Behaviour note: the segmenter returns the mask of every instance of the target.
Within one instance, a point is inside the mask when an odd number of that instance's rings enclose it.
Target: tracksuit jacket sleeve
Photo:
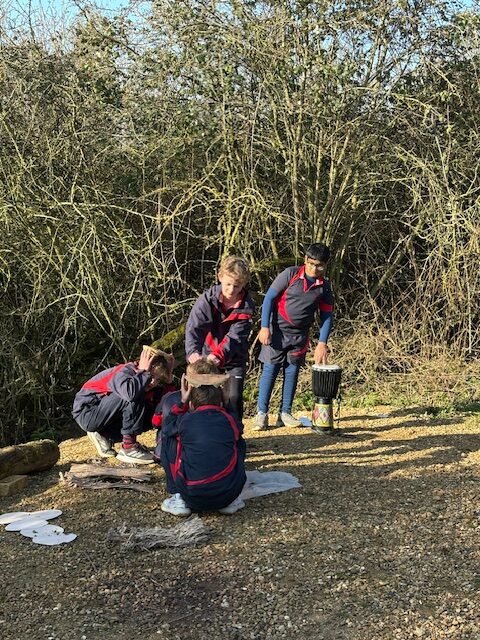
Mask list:
[[[212,308],[204,292],[197,300],[193,306],[187,321],[185,333],[185,349],[187,357],[193,353],[197,353],[201,354],[206,337],[212,326]]]
[[[261,323],[261,328],[268,328],[270,325],[270,319],[272,311],[274,301],[278,295],[278,291],[270,287],[267,292],[264,298],[262,306]]]
[[[131,402],[139,400],[144,393],[145,388],[150,378],[150,374],[146,371],[139,371],[133,363],[128,363],[125,367],[115,374],[109,384],[111,392],[117,395],[124,400]]]
[[[261,324],[262,328],[268,328],[270,324],[271,315],[275,300],[281,294],[286,290],[292,277],[299,268],[289,267],[279,274],[272,283],[266,294],[262,305]]]
[[[287,289],[294,275],[299,271],[299,267],[288,267],[277,276],[272,283],[270,289],[273,289],[276,293],[277,296]]]
[[[333,326],[333,294],[329,283],[325,280],[324,291],[324,296],[319,304],[320,314],[320,329],[318,342],[322,342],[327,343],[329,335]]]
[[[184,415],[187,414],[188,406],[180,404],[178,405],[173,405],[173,406],[168,414],[165,418],[162,425],[162,437],[170,437],[178,435],[179,431],[179,424],[183,418]]]
[[[333,316],[332,312],[320,312],[320,329],[318,341],[321,342],[327,343],[329,335],[333,326]]]

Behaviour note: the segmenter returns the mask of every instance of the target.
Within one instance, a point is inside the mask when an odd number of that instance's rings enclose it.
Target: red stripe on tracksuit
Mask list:
[[[288,314],[286,309],[287,297],[287,293],[290,286],[296,281],[300,278],[304,270],[305,269],[300,268],[299,270],[293,277],[289,282],[286,288],[279,299],[277,304],[277,308],[279,313],[287,322],[293,326],[297,326],[293,322]]]
[[[207,345],[211,350],[212,351],[218,347],[217,342],[215,338],[213,336],[211,332],[210,332],[206,335],[205,340],[205,342]]]
[[[298,357],[304,354],[308,351],[310,344],[310,339],[308,336],[306,344],[301,350],[297,351],[291,353],[292,356]]]
[[[129,363],[124,363],[115,367],[108,373],[103,377],[99,379],[95,380],[90,380],[85,383],[82,387],[83,390],[92,390],[100,394],[107,394],[111,393],[111,390],[109,384],[111,380],[121,369],[125,367]]]
[[[320,301],[318,307],[320,311],[328,312],[332,312],[333,310],[333,305],[325,303],[326,302]]]
[[[228,322],[238,320],[249,320],[252,318],[252,314],[244,313],[234,313],[236,312],[229,314],[230,315],[221,322]]]
[[[224,348],[228,344],[229,338],[228,334],[223,338],[218,345],[216,340],[211,333],[208,333],[205,339],[206,344],[207,344],[211,351],[211,354],[217,358],[218,358],[220,368],[224,365],[225,361],[225,357]]]
[[[178,474],[183,478],[187,486],[195,486],[208,484],[224,478],[232,472],[237,463],[238,453],[237,448],[235,445],[233,454],[227,467],[213,475],[199,480],[186,480],[180,469],[181,462],[182,444],[179,436],[177,436],[178,443],[177,446],[177,457],[175,463],[170,465],[174,480]],[[217,411],[226,417],[234,433],[234,439],[236,443],[240,437],[240,433],[233,417],[222,408],[216,405],[204,405],[197,408],[196,411],[203,411],[212,410]]]
[[[179,472],[179,468],[181,464],[182,445],[179,436],[177,436],[177,449],[175,462],[172,464],[170,464],[170,468],[172,475],[173,479],[175,480]]]
[[[188,405],[186,402],[183,406],[175,405],[174,404],[171,408],[171,413],[176,416],[181,415],[187,412],[188,410]]]
[[[161,414],[154,414],[154,415],[152,418],[152,426],[156,428],[160,428],[162,424],[163,420],[163,415]]]

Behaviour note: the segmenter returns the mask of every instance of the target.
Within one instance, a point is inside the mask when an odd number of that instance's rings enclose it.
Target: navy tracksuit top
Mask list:
[[[252,318],[255,307],[253,300],[248,292],[244,291],[242,297],[233,307],[225,308],[221,301],[221,285],[217,284],[206,291],[196,300],[187,321],[185,335],[185,349],[187,358],[194,352],[207,356],[212,353],[219,359],[221,367],[244,365],[248,357],[248,339],[252,326]]]
[[[74,400],[72,414],[75,420],[88,405],[98,404],[103,396],[113,394],[127,402],[133,402],[142,403],[154,409],[164,394],[175,390],[174,386],[166,383],[147,391],[145,389],[151,375],[148,371],[138,371],[138,362],[129,362],[112,367],[97,374],[87,381],[77,393]]]
[[[276,277],[271,286],[278,294],[272,314],[272,321],[274,330],[276,325],[283,333],[296,335],[301,334],[307,334],[314,320],[315,311],[326,312],[333,312],[333,297],[329,281],[322,278],[316,279],[311,286],[305,276],[305,269],[304,265],[300,267],[294,266],[286,269]]]
[[[174,482],[176,491],[180,493],[190,508],[201,510],[213,510],[225,507],[239,496],[246,481],[244,462],[246,450],[245,442],[242,437],[243,425],[237,418],[216,405],[204,405],[191,412],[174,405],[163,421],[161,433],[162,443],[161,454],[162,466],[168,465],[168,470]]]

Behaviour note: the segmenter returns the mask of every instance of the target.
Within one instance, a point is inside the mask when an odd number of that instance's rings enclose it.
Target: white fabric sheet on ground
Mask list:
[[[241,499],[245,500],[274,493],[283,492],[292,489],[302,487],[297,478],[288,472],[274,471],[261,472],[255,471],[246,471],[247,481],[240,496]]]

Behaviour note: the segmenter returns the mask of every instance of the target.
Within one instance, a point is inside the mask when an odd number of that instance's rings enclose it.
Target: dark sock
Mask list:
[[[136,443],[136,436],[134,435],[123,435],[122,444],[123,449],[127,450],[132,448]]]

